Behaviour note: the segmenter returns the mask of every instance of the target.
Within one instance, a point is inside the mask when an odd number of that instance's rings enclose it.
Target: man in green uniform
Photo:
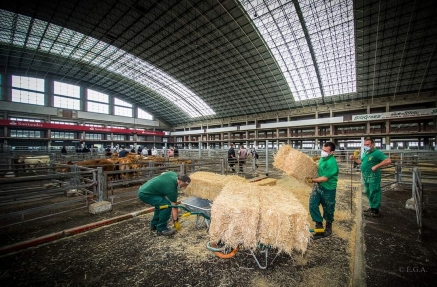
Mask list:
[[[334,215],[336,199],[336,192],[339,170],[337,162],[333,154],[335,150],[335,145],[331,142],[326,142],[322,148],[321,157],[319,161],[318,172],[318,178],[307,178],[307,182],[312,183],[316,183],[312,191],[309,201],[309,210],[312,218],[316,223],[316,229],[323,228],[323,218],[324,218],[326,222],[325,236],[330,236],[332,233],[332,223],[334,220]],[[319,209],[319,205],[322,205],[323,211],[323,217],[322,216]]]
[[[170,208],[162,209],[158,208],[163,205],[177,205],[178,187],[182,188],[188,185],[192,180],[186,175],[182,175],[178,176],[176,172],[168,171],[170,172],[165,172],[142,185],[138,191],[139,198],[144,202],[154,206],[155,207],[154,214],[151,224],[151,229],[152,231],[156,230],[158,235],[169,236],[174,235],[175,230],[168,228],[167,223],[170,218],[170,215],[172,215],[175,228],[180,230],[180,225],[178,221],[178,208]]]
[[[376,148],[373,139],[368,138],[364,142],[364,153],[361,158],[355,158],[351,155],[351,160],[361,165],[361,169],[366,195],[368,197],[369,201],[370,208],[363,212],[365,216],[374,217],[379,217],[380,215],[379,211],[381,199],[381,189],[380,185],[381,181],[381,172],[380,168],[388,165],[392,162],[388,157]]]

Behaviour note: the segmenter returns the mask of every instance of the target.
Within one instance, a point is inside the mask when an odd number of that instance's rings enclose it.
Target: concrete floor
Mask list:
[[[411,198],[411,190],[391,190],[382,193],[381,218],[373,218],[363,217],[364,252],[366,277],[365,281],[367,286],[436,286],[437,270],[437,241],[435,235],[437,231],[436,219],[437,215],[437,206],[426,206],[423,218],[423,230],[421,238],[419,235],[415,212],[405,208],[406,199]],[[365,195],[362,195],[362,206],[363,210],[368,208],[368,201]],[[436,191],[428,190],[436,195]]]

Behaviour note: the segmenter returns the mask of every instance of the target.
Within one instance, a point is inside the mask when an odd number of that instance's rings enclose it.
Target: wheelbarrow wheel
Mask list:
[[[214,243],[212,243],[207,245],[208,249],[212,250],[216,256],[223,259],[227,259],[231,258],[235,256],[238,250],[238,247],[233,248],[227,247],[222,244],[219,242],[218,244]]]

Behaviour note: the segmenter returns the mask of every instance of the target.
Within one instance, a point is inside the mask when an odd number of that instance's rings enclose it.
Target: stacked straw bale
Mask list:
[[[303,153],[299,152],[298,150],[294,149],[289,145],[284,145],[279,148],[278,152],[274,155],[274,161],[273,165],[277,168],[285,172],[286,174],[291,176],[302,182],[305,181],[305,178],[310,177],[312,178],[317,177],[317,165],[312,159],[312,158]]]
[[[277,182],[277,180],[272,178],[267,178],[257,181],[251,183],[259,186],[275,186]]]
[[[242,183],[238,185],[232,184],[227,184],[214,202],[211,209],[211,223],[209,231],[211,242],[221,242],[231,247],[255,248],[260,244],[268,245],[276,249],[280,252],[291,254],[293,250],[301,252],[305,252],[310,239],[309,224],[307,220],[307,212],[297,199],[292,195],[291,191],[281,188],[269,186],[259,186],[248,183]]]
[[[240,177],[236,176],[227,176],[213,173],[209,172],[196,172],[190,175],[191,183],[184,189],[184,194],[188,196],[195,196],[204,199],[208,199],[214,201],[223,188],[227,183],[233,183],[237,185],[242,182],[246,182],[246,180]]]
[[[293,195],[290,190],[287,190],[282,187],[273,187],[260,187],[258,191],[258,196],[261,203],[260,216],[260,220],[258,228],[258,240],[265,245],[274,246],[280,252],[291,254],[293,250],[304,253],[307,249],[310,237],[308,217],[308,213],[302,205]]]
[[[212,242],[221,242],[234,248],[240,245],[246,248],[256,248],[258,243],[257,232],[257,228],[260,216],[260,203],[258,199],[254,194],[256,186],[248,183],[241,183],[237,185],[230,183],[225,186],[220,194],[213,203],[211,209],[211,223],[209,231]]]

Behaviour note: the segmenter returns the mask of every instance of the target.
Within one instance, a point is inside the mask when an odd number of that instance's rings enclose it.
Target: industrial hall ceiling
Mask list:
[[[50,79],[83,86],[121,98],[134,104],[170,126],[174,126],[213,119],[258,114],[334,103],[358,101],[435,90],[437,83],[436,43],[437,39],[437,9],[434,0],[380,0],[364,1],[340,0],[336,1],[320,0],[291,1],[281,0],[174,0],[137,1],[133,0],[69,0],[5,1],[0,2],[0,68],[2,73]]]

